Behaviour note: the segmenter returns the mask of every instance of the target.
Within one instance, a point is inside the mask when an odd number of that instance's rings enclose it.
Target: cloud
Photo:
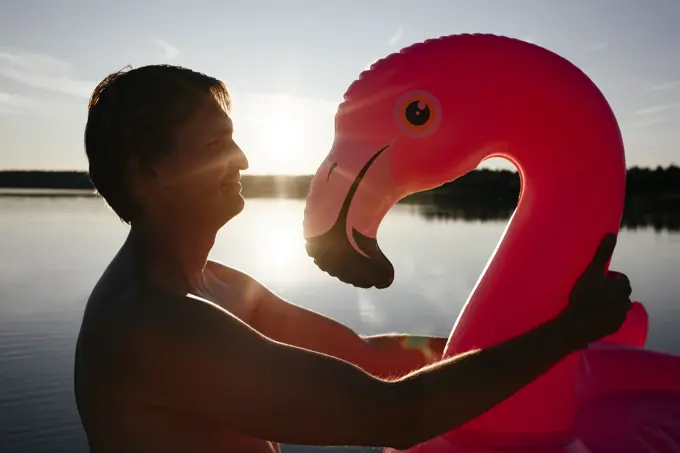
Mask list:
[[[680,80],[673,80],[669,81],[663,82],[649,86],[645,91],[651,92],[652,91],[662,91],[669,90],[675,88],[680,87]]]
[[[0,51],[0,76],[31,88],[41,89],[84,98],[88,98],[97,83],[79,79],[75,75],[75,69],[68,63],[47,55],[23,52]]]
[[[399,27],[397,31],[390,37],[389,42],[388,40],[389,45],[394,45],[398,43],[398,42],[402,36],[403,32],[403,28]]]
[[[73,113],[78,113],[83,110],[76,104],[53,98],[37,97],[26,96],[14,93],[0,92],[0,115],[20,115],[29,114],[32,116],[46,116],[53,119],[57,115],[67,115]]]
[[[180,54],[180,50],[176,47],[168,42],[157,37],[153,37],[152,39],[154,43],[163,49],[165,54],[164,57],[167,61],[175,58]]]
[[[32,72],[46,72],[66,74],[72,74],[72,69],[69,64],[48,55],[39,54],[24,52],[15,53],[6,51],[0,51],[0,62],[6,65],[11,66],[17,69]]]
[[[680,109],[680,102],[676,102],[676,103],[657,105],[636,110],[635,113],[638,115],[647,115],[659,113],[671,110],[675,110]]]
[[[39,107],[39,103],[31,98],[10,93],[0,92],[0,114],[19,114],[27,110],[32,110]]]
[[[650,117],[624,123],[627,125],[630,126],[645,126],[658,124],[670,122],[672,120],[667,117]]]
[[[0,104],[11,107],[22,108],[33,108],[38,105],[36,101],[30,98],[24,96],[8,93],[0,92]]]
[[[609,46],[609,42],[605,41],[600,41],[592,44],[592,45],[588,47],[586,51],[589,52],[595,52],[602,51],[606,50]]]

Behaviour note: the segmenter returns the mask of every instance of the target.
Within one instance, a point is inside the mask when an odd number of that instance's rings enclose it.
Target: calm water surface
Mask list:
[[[52,198],[0,197],[0,406],[0,453],[88,451],[76,412],[72,388],[73,351],[84,305],[91,289],[127,235],[127,229],[98,198]],[[398,331],[446,336],[504,229],[506,222],[428,220],[419,213],[419,206],[398,205],[386,218],[380,232],[381,246],[396,267],[396,280],[391,288],[384,290],[360,290],[342,284],[318,270],[305,253],[301,227],[304,203],[297,200],[249,200],[244,212],[221,231],[211,257],[244,270],[286,298],[341,321],[364,335]],[[645,302],[650,314],[649,348],[680,354],[680,339],[676,333],[680,323],[680,234],[650,230],[622,231],[611,266],[627,273],[633,283],[633,297]],[[284,452],[335,450],[286,446]]]

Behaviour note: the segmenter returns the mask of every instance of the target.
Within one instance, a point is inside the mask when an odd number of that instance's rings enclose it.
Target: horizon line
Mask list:
[[[58,169],[14,168],[1,168],[0,173],[7,172],[26,172],[61,173],[88,173],[88,170],[84,169]],[[314,173],[272,173],[256,172],[258,173],[243,172],[241,176],[260,176],[283,177],[297,177],[314,176]],[[652,170],[676,168],[680,167],[680,164],[671,163],[666,165],[657,164],[656,166],[643,166],[635,165],[626,167],[626,170],[635,169],[648,169]],[[518,169],[508,169],[476,168],[471,171],[511,172],[516,173]]]

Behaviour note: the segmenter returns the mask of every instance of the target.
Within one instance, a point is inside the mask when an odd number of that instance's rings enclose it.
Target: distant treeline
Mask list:
[[[407,197],[402,203],[418,204],[419,213],[429,219],[506,220],[516,208],[520,190],[519,174],[506,170],[485,170],[474,171],[457,180],[432,190]],[[671,166],[666,168],[649,169],[634,167],[627,171],[626,197],[622,225],[627,228],[652,227],[658,230],[680,231],[680,167]],[[86,172],[29,171],[0,171],[0,188],[25,189],[94,191]],[[281,176],[243,175],[243,195],[248,198],[305,198],[312,176]]]
[[[414,195],[409,199],[420,202],[417,211],[426,218],[435,220],[450,219],[491,221],[508,219],[516,208],[520,190],[519,177],[516,173],[507,171],[486,171],[482,170],[470,173],[459,180],[427,193]],[[672,166],[666,168],[646,169],[634,167],[628,170],[627,175],[625,203],[621,226],[630,229],[651,227],[658,231],[680,231],[680,167]]]
[[[415,207],[418,213],[427,219],[439,221],[444,220],[485,221],[505,221],[511,216],[517,203],[505,202],[481,203],[463,199],[453,203],[449,200],[443,200],[437,197],[428,203],[418,203]],[[627,201],[625,205],[621,223],[621,228],[634,229],[652,228],[658,232],[665,231],[680,232],[680,198],[676,197],[656,201],[648,204],[644,199],[636,198]]]
[[[518,173],[506,170],[491,170],[483,169],[474,171],[454,181],[432,190],[411,196],[406,201],[438,200],[439,201],[462,202],[478,204],[497,203],[504,206],[508,204],[515,206],[519,195],[520,185]],[[633,167],[627,171],[627,200],[644,200],[644,202],[663,202],[680,198],[680,167],[673,165],[666,168],[659,167],[652,169]],[[93,190],[92,185],[86,172],[78,171],[0,171],[0,188],[41,189],[66,189]],[[312,177],[308,175],[299,176],[265,175],[243,175],[243,194],[247,197],[305,198]]]
[[[93,186],[87,173],[82,171],[58,171],[6,170],[0,172],[0,188],[11,189],[76,190],[82,191],[93,190]],[[312,177],[307,175],[295,176],[243,175],[242,180],[244,197],[271,197],[304,198]]]

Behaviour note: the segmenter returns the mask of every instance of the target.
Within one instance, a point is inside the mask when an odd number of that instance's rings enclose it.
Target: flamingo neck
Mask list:
[[[606,103],[594,103],[588,111],[571,105],[570,111],[584,111],[578,122],[563,121],[570,125],[566,131],[546,132],[557,128],[538,122],[542,131],[534,134],[519,128],[505,142],[502,154],[486,154],[504,156],[518,167],[521,180],[521,192],[517,207],[495,251],[472,293],[451,337],[466,336],[479,337],[477,323],[483,326],[499,318],[489,313],[490,317],[475,322],[475,328],[456,333],[466,312],[477,312],[483,307],[492,306],[516,315],[511,319],[503,321],[496,332],[482,335],[494,343],[515,335],[543,322],[564,308],[570,287],[586,266],[605,232],[618,232],[625,198],[625,158],[621,136],[615,119]],[[476,344],[471,347],[486,346],[490,344]]]
[[[625,163],[619,141],[585,140],[578,142],[564,143],[550,154],[539,154],[535,148],[524,149],[530,153],[524,156],[518,152],[508,155],[521,169],[522,191],[517,208],[505,231],[499,244],[463,309],[453,329],[444,356],[450,356],[476,348],[489,347],[524,333],[555,316],[566,307],[571,287],[590,260],[603,235],[610,231],[618,232],[623,207],[625,184]],[[576,361],[573,357],[565,360],[512,397],[469,424],[466,429],[508,435],[532,433],[536,436],[552,432],[561,437],[572,430],[576,405],[574,392]]]

